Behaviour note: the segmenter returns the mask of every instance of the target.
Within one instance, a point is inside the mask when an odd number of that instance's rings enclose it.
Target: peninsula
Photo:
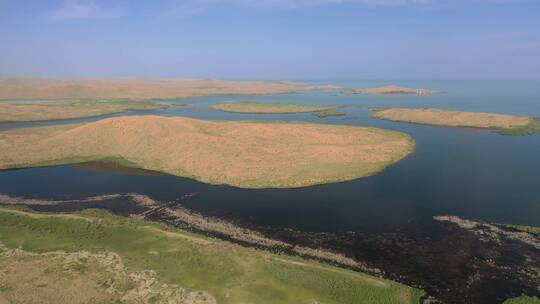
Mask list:
[[[254,250],[224,241],[194,234],[181,230],[138,219],[118,217],[96,210],[73,214],[48,214],[28,212],[0,207],[0,303],[167,303],[194,304],[277,303],[289,304],[298,303],[335,303],[350,304],[364,302],[417,304],[425,294],[421,290],[383,279],[295,257]]]
[[[216,95],[248,95],[271,94],[306,91],[310,87],[299,84],[288,82],[234,81],[194,79],[152,79],[130,78],[106,79],[57,79],[35,78],[14,78],[10,79],[0,79],[0,100],[41,99],[133,99],[137,100],[156,99],[169,99]]]
[[[146,101],[120,100],[97,99],[99,100],[72,100],[50,101],[31,101],[12,103],[0,102],[0,122],[13,122],[36,121],[83,118],[130,111],[153,110],[165,108],[168,106]]]
[[[109,159],[121,160],[130,165],[190,178],[212,184],[224,184],[247,188],[291,188],[349,180],[371,175],[400,160],[413,151],[414,142],[407,134],[376,128],[298,123],[215,121],[209,121],[178,117],[144,116],[128,116],[111,118],[80,125],[67,125],[20,129],[0,133],[0,169],[87,162],[92,160]]]

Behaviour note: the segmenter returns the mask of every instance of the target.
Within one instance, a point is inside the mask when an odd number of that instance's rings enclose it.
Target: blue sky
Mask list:
[[[514,78],[540,78],[540,0],[258,0],[4,0],[0,0],[0,76],[109,77],[187,77],[195,78],[323,80],[339,79]]]

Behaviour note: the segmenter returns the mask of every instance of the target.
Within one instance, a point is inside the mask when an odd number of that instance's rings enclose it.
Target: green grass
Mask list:
[[[15,168],[34,167],[41,167],[62,165],[73,164],[81,164],[91,162],[97,162],[106,163],[117,164],[124,167],[131,168],[137,168],[141,169],[143,167],[136,163],[126,159],[120,156],[91,156],[87,157],[72,157],[60,159],[29,164],[27,165],[18,166]]]
[[[525,232],[532,234],[536,236],[540,236],[540,227],[527,226],[523,225],[512,225],[506,225],[506,227],[507,227],[514,230]]]
[[[318,112],[315,112],[311,114],[320,118],[335,117],[341,116],[345,116],[346,114],[345,112],[331,111],[322,111]]]
[[[218,240],[206,238],[176,230],[174,235],[164,233],[165,226],[144,221],[113,216],[100,211],[90,210],[77,214],[79,218],[56,217],[52,215],[33,217],[27,213],[18,213],[2,208],[0,212],[0,241],[10,248],[18,247],[28,251],[39,253],[62,250],[69,252],[85,250],[92,251],[110,251],[119,254],[127,267],[133,270],[151,269],[156,271],[158,278],[167,284],[178,284],[185,287],[209,292],[217,299],[218,303],[256,303],[260,304],[289,303],[352,303],[419,303],[424,292],[400,284],[362,274],[292,257],[281,256],[242,247]]]
[[[540,304],[540,299],[536,297],[531,297],[523,295],[522,296],[515,298],[509,299],[504,302],[504,304]]]
[[[494,132],[501,135],[514,136],[524,136],[529,135],[540,134],[540,124],[536,123],[533,118],[532,120],[531,118],[531,122],[525,126],[509,128],[497,129],[494,130]]]

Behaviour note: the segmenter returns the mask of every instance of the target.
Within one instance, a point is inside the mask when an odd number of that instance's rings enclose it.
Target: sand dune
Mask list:
[[[248,82],[213,80],[167,79],[140,79],[136,78],[116,79],[50,79],[30,78],[0,79],[0,99],[53,99],[76,98],[117,98],[140,99],[151,99],[156,98],[165,99],[200,96],[232,94],[239,95],[268,94],[290,92],[297,92],[307,90],[308,86],[287,82],[262,82],[252,81]]]
[[[74,163],[107,157],[120,157],[145,168],[191,178],[214,184],[225,184],[248,188],[277,187],[298,187],[353,179],[370,175],[403,158],[413,150],[414,143],[408,136],[402,133],[373,128],[295,123],[208,121],[177,117],[143,116],[130,116],[107,119],[82,125],[69,125],[15,130],[0,133],[0,168],[24,167],[57,163]]]
[[[211,108],[227,112],[239,113],[270,114],[304,113],[326,111],[335,109],[335,107],[329,106],[325,106],[301,104],[272,103],[247,102],[225,102],[212,105]]]
[[[533,117],[490,113],[453,111],[428,108],[424,109],[400,108],[389,108],[375,111],[371,115],[377,118],[396,121],[408,122],[424,124],[445,126],[466,127],[504,129],[508,129],[527,126],[534,123]]]

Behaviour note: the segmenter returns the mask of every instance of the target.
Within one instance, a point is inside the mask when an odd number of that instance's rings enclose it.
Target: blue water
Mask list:
[[[396,130],[410,134],[416,141],[416,150],[410,156],[376,175],[354,181],[296,189],[275,189],[249,190],[223,186],[213,186],[186,179],[163,174],[147,175],[97,171],[87,166],[64,166],[5,171],[0,172],[0,193],[16,196],[39,198],[81,197],[107,193],[135,192],[148,195],[159,200],[173,200],[187,193],[197,194],[184,202],[185,206],[209,214],[233,217],[258,225],[294,228],[315,231],[383,231],[396,229],[415,219],[447,214],[504,223],[540,225],[540,135],[517,137],[497,135],[486,130],[434,127],[377,120],[369,117],[370,107],[431,107],[471,111],[484,111],[525,115],[540,116],[540,81],[468,80],[447,81],[375,81],[333,82],[341,86],[362,87],[395,84],[412,87],[424,87],[442,90],[442,94],[430,96],[388,95],[376,96],[318,92],[256,96],[219,96],[183,99],[174,102],[189,103],[189,106],[177,106],[164,110],[128,113],[192,117],[204,119],[304,121],[322,123],[364,125]],[[227,113],[209,109],[207,105],[218,102],[240,100],[336,105],[346,116],[321,119],[310,114],[262,115]],[[0,129],[36,125],[30,124],[0,124]]]

